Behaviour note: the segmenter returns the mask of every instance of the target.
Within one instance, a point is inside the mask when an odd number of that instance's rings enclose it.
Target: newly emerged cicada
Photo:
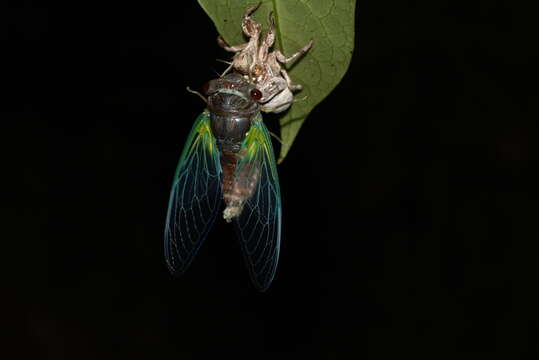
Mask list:
[[[207,96],[207,108],[197,119],[189,135],[181,156],[174,180],[170,198],[165,231],[165,255],[168,267],[175,274],[182,274],[187,269],[210,230],[224,198],[223,218],[228,222],[234,222],[252,281],[259,290],[265,291],[272,282],[278,262],[281,232],[281,199],[275,160],[269,132],[262,121],[261,111],[279,113],[287,110],[293,102],[293,93],[301,90],[302,86],[293,83],[283,65],[293,61],[307,52],[313,44],[312,40],[288,58],[278,50],[269,50],[274,46],[276,26],[272,12],[268,15],[269,29],[261,39],[261,25],[253,20],[251,15],[260,7],[261,3],[247,9],[242,20],[242,31],[249,39],[247,43],[229,47],[220,36],[217,43],[226,50],[235,53],[226,72],[234,72],[211,81],[205,86],[204,91]]]
[[[256,86],[240,75],[233,73],[210,81],[204,88],[207,99],[207,109],[197,118],[184,147],[174,179],[170,197],[165,232],[165,254],[167,265],[173,274],[182,274],[187,269],[208,234],[221,207],[221,199],[225,202],[224,219],[235,224],[243,253],[253,284],[261,291],[266,290],[272,281],[278,264],[281,232],[281,201],[278,177],[269,131],[263,123],[258,100],[263,96]]]

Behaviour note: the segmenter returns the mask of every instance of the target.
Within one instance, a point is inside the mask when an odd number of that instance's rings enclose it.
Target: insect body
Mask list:
[[[212,226],[215,218],[221,207],[221,198],[225,201],[224,219],[235,224],[245,260],[254,284],[259,290],[267,290],[272,280],[278,263],[281,229],[281,198],[275,160],[268,130],[262,121],[258,100],[262,94],[254,85],[238,74],[229,74],[220,78],[210,81],[205,89],[208,99],[208,108],[197,118],[185,144],[173,182],[165,228],[165,256],[169,269],[175,274],[182,274],[189,266]]]

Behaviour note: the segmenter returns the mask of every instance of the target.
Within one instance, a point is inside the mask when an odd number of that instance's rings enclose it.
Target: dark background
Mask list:
[[[9,337],[0,356],[15,351],[21,359],[196,359],[233,354],[236,358],[269,359],[284,357],[390,359],[406,357],[436,359],[518,358],[526,353],[538,353],[538,239],[536,182],[537,140],[537,9],[510,7],[511,2],[399,1],[359,1],[355,52],[350,69],[340,85],[308,118],[280,171],[284,218],[281,262],[274,283],[266,294],[253,290],[231,227],[219,221],[186,276],[174,280],[164,265],[162,240],[166,209],[172,177],[187,133],[204,106],[199,98],[185,91],[186,86],[198,88],[225,68],[215,60],[229,57],[215,45],[216,31],[196,1],[169,2],[57,2],[47,8],[30,1],[15,1],[0,15],[5,95],[2,100],[1,140],[3,185],[1,206],[2,230],[2,326]],[[277,131],[274,119],[267,117],[268,126]]]

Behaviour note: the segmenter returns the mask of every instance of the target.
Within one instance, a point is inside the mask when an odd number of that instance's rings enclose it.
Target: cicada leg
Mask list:
[[[275,40],[275,20],[272,13],[270,11],[268,20],[270,27],[261,43],[259,50],[258,57],[259,61],[266,62],[269,50],[273,45]]]
[[[261,3],[261,2],[258,4],[248,9],[245,13],[243,17],[242,24],[242,29],[245,35],[249,37],[254,37],[260,34],[261,26],[261,25],[252,20],[251,15],[260,7]]]
[[[277,60],[282,63],[287,63],[292,61],[304,54],[311,48],[314,42],[313,40],[310,40],[306,45],[295,53],[288,57],[284,56],[279,50],[275,50]]]

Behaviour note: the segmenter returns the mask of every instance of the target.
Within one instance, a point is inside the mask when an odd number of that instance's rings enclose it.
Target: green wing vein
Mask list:
[[[245,202],[242,212],[235,222],[237,231],[240,239],[245,260],[254,284],[261,291],[266,290],[272,282],[277,266],[280,248],[281,226],[281,201],[279,184],[274,155],[268,130],[261,120],[254,122],[243,143],[245,154],[238,164],[236,171],[236,176],[244,176],[247,168],[250,177],[258,179],[256,186],[251,197]]]
[[[189,266],[212,226],[219,209],[221,200],[221,180],[222,174],[218,151],[215,140],[211,132],[209,114],[205,111],[197,118],[184,147],[175,175],[170,197],[165,229],[165,256],[168,267],[173,274],[182,274]]]

